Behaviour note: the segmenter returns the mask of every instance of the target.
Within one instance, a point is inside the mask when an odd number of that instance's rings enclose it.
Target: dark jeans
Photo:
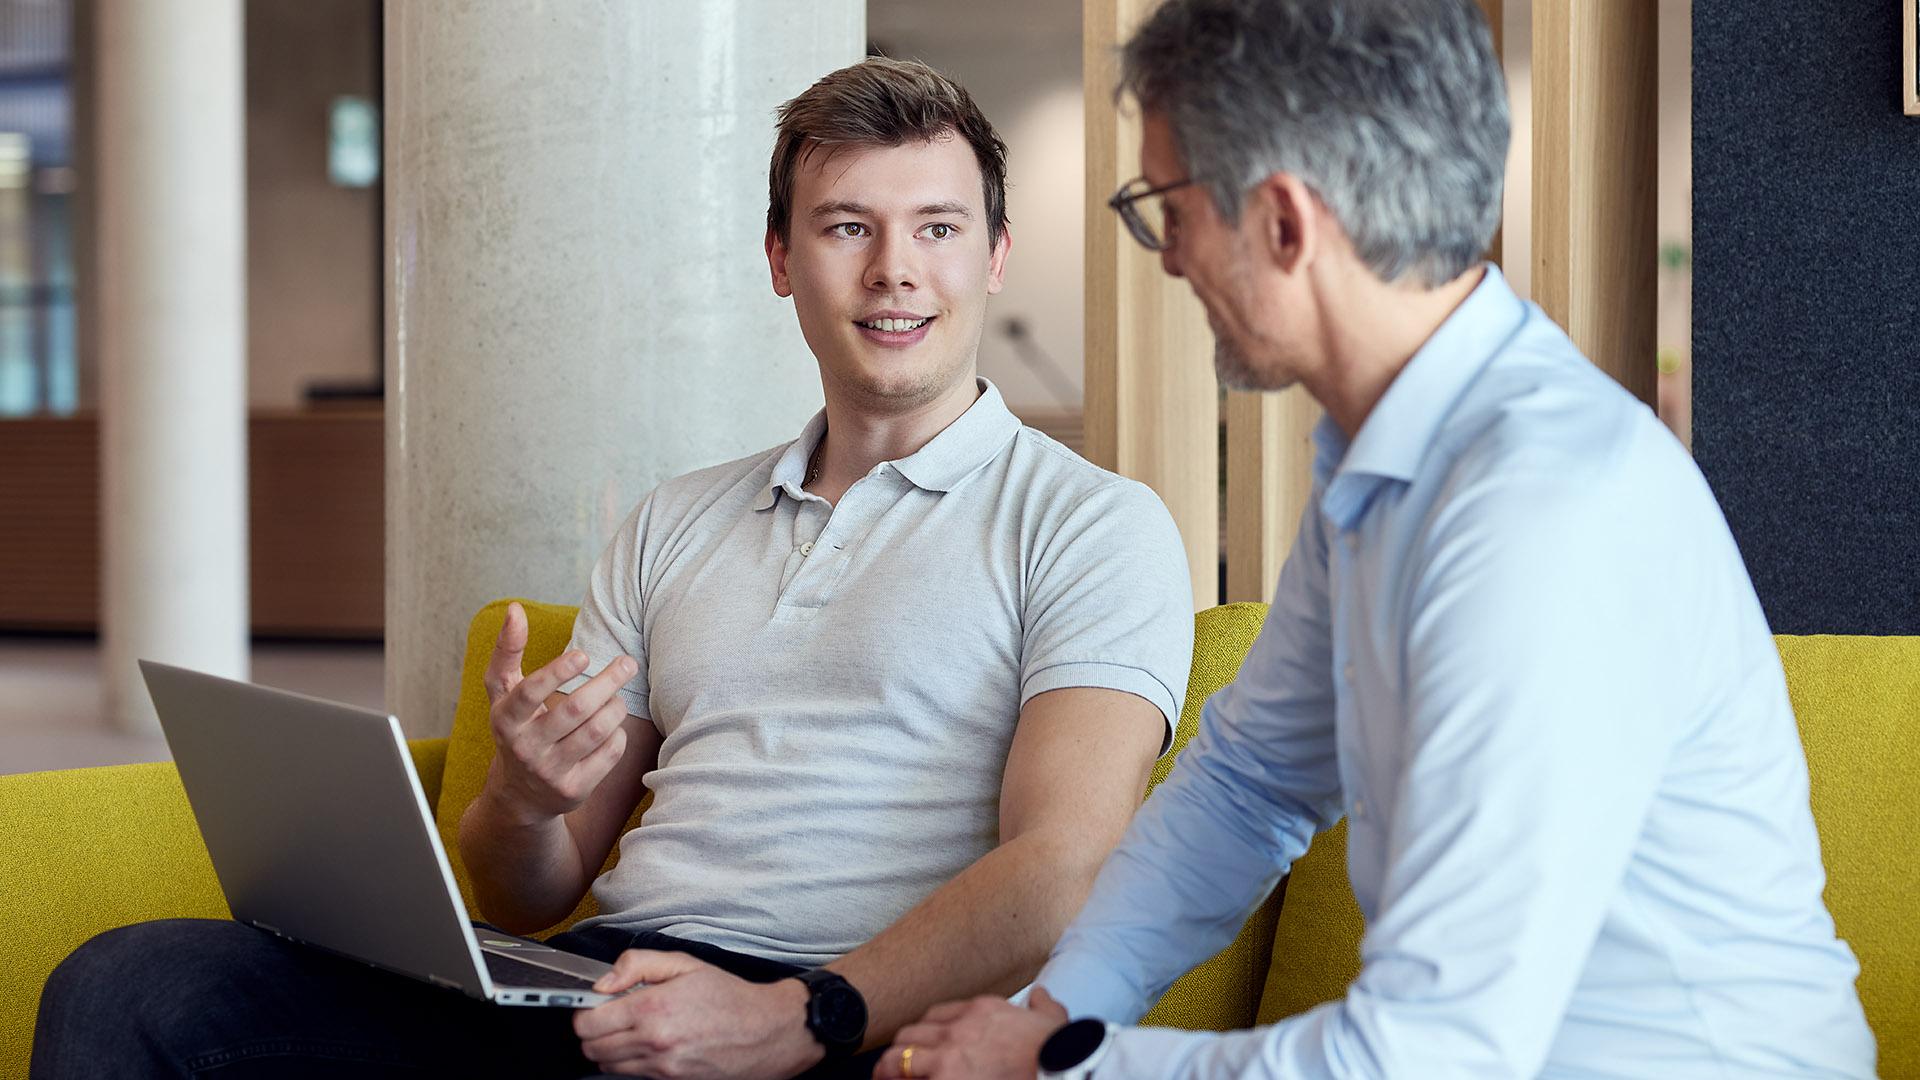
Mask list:
[[[575,1078],[597,1074],[572,1030],[572,1009],[497,1006],[292,943],[232,921],[166,920],[120,928],[95,937],[73,953],[50,976],[40,1004],[29,1072],[34,1080],[112,1077],[306,1080],[319,1077],[392,1078],[436,1077]],[[685,952],[755,982],[776,981],[801,969],[659,934],[636,934],[604,928],[554,936],[553,946],[608,961],[632,947]],[[808,1080],[869,1077],[878,1051],[809,1071]]]

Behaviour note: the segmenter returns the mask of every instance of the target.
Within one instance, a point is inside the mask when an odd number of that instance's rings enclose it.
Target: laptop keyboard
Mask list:
[[[510,957],[482,951],[493,982],[503,986],[581,990],[590,988],[594,980],[514,959]]]

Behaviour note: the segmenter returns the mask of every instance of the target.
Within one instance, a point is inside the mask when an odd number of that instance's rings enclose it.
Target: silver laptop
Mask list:
[[[398,722],[392,716],[143,660],[140,666],[233,918],[276,935],[503,1005],[587,1008],[613,999],[589,988],[611,965],[470,924]]]

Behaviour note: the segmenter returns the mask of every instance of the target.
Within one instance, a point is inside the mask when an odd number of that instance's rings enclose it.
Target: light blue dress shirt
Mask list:
[[[1361,973],[1343,998],[1265,1028],[1222,1034],[1127,1028],[1098,1070],[1098,1080],[1128,1077],[1871,1077],[1876,1051],[1853,988],[1858,965],[1827,914],[1804,757],[1777,653],[1735,544],[1701,474],[1656,416],[1581,356],[1558,328],[1489,267],[1481,284],[1408,363],[1350,443],[1329,419],[1317,428],[1314,492],[1278,584],[1271,613],[1237,680],[1208,702],[1196,738],[1137,817],[1037,981],[1074,1013],[1131,1025],[1180,973],[1223,947],[1317,832],[1348,816],[1348,875],[1367,924]]]

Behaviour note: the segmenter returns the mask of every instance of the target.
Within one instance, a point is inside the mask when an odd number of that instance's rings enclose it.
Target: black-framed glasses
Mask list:
[[[1108,201],[1108,205],[1119,215],[1136,241],[1150,251],[1161,252],[1170,248],[1172,239],[1170,222],[1161,196],[1197,182],[1192,177],[1152,188],[1145,177],[1137,177],[1123,185]]]

